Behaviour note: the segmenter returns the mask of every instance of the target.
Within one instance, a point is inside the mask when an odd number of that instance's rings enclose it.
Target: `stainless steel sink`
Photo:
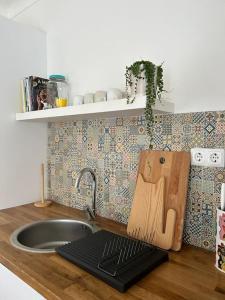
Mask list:
[[[21,227],[12,233],[11,238],[11,244],[15,247],[26,251],[40,253],[46,253],[55,252],[55,247],[63,245],[71,241],[77,240],[86,237],[90,235],[97,230],[95,227],[85,222],[76,220],[68,219],[52,219],[50,220],[45,220],[32,223]]]

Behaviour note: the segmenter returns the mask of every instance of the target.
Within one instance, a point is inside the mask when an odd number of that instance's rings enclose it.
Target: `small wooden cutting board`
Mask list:
[[[168,218],[169,210],[172,209],[176,212],[176,219],[174,233],[173,243],[171,248],[176,251],[181,250],[184,219],[186,204],[186,200],[188,185],[188,181],[190,165],[190,153],[182,151],[180,152],[156,151],[151,151],[147,150],[141,152],[138,173],[137,184],[139,180],[139,174],[141,174],[144,182],[156,184],[163,177],[165,182],[164,183],[164,193],[163,226],[163,232],[165,232],[166,226],[166,219]],[[141,203],[142,199],[140,198],[137,200]],[[131,210],[131,216],[133,213],[133,206]],[[129,230],[129,225],[130,219],[129,217],[128,226]]]
[[[167,250],[171,249],[173,242],[174,233],[176,217],[176,211],[173,209],[169,209],[167,213],[165,231],[163,233],[164,208],[164,201],[165,179],[164,177],[160,177],[160,179],[155,183],[145,183],[141,174],[139,174],[137,181],[132,208],[129,220],[127,231],[130,236],[134,237],[159,247]]]

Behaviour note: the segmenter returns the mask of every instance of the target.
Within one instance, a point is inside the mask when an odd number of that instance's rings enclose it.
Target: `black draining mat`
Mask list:
[[[110,285],[121,292],[123,292],[132,285],[153,269],[162,263],[168,260],[168,253],[165,251],[152,246],[145,246],[142,254],[129,262],[126,266],[119,271],[116,275],[112,276],[99,269],[99,263],[101,262],[105,247],[115,240],[119,238],[123,241],[129,243],[129,238],[120,236],[109,231],[101,230],[83,239],[75,241],[60,247],[56,248],[56,252],[62,256]]]

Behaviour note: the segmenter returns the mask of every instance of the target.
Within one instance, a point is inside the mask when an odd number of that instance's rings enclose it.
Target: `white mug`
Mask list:
[[[73,104],[74,106],[81,105],[84,103],[84,96],[80,95],[75,95],[73,99]]]
[[[120,99],[122,99],[122,91],[120,89],[114,88],[112,88],[108,90],[107,93],[107,101],[115,100]]]
[[[95,95],[94,96],[94,102],[99,102],[106,101],[107,97],[107,95],[106,91],[96,91]]]
[[[84,104],[93,103],[94,101],[94,94],[92,93],[88,93],[84,95]]]

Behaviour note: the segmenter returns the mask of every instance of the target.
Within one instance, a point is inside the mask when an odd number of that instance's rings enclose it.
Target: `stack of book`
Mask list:
[[[41,110],[48,107],[49,106],[47,94],[47,85],[48,79],[46,79],[34,76],[30,76],[21,80],[22,107],[22,111],[25,112],[33,111],[37,110]]]

